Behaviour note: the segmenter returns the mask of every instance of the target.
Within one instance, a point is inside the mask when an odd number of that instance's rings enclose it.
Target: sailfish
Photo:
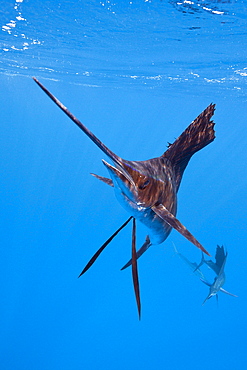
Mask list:
[[[228,252],[224,250],[224,246],[221,246],[217,245],[215,257],[215,262],[211,261],[213,260],[208,260],[208,261],[204,259],[204,263],[206,264],[215,272],[216,276],[213,283],[212,284],[208,283],[206,279],[204,278],[200,278],[201,281],[208,286],[209,286],[209,293],[205,299],[203,303],[203,305],[204,305],[206,301],[215,295],[218,303],[218,292],[222,292],[227,294],[231,296],[238,297],[222,288],[225,282],[226,277],[225,276],[225,272],[224,270],[227,258]]]
[[[114,187],[116,197],[119,201],[130,214],[128,219],[99,249],[90,260],[80,274],[79,277],[87,271],[110,242],[131,220],[133,221],[132,234],[132,258],[123,268],[131,265],[134,288],[139,317],[141,313],[141,306],[137,264],[137,260],[151,245],[160,244],[165,241],[173,228],[181,234],[197,247],[205,253],[210,255],[205,249],[180,221],[176,218],[177,208],[177,194],[184,171],[192,155],[206,146],[214,140],[215,136],[214,127],[215,123],[211,119],[215,110],[215,105],[211,104],[198,116],[172,144],[168,144],[167,150],[159,157],[143,161],[132,161],[126,160],[120,157],[113,152],[105,145],[78,119],[45,87],[35,78],[33,78],[38,85],[65,114],[97,145],[108,158],[112,161],[113,165],[108,163],[104,159],[102,160],[110,175],[110,179],[95,174],[91,174],[110,186]],[[137,252],[136,250],[136,219],[142,222],[148,228],[149,232],[143,245]]]

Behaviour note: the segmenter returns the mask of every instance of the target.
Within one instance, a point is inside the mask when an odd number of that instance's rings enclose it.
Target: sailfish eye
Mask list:
[[[139,189],[141,190],[145,189],[150,182],[150,181],[148,178],[144,183],[139,185]]]

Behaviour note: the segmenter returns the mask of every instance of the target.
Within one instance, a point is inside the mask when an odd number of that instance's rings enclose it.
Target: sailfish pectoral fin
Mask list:
[[[133,218],[132,240],[132,274],[134,289],[137,305],[139,318],[140,320],[141,314],[141,309],[140,292],[138,274],[137,262],[136,245],[136,225],[135,218]]]
[[[78,277],[78,278],[82,275],[89,269],[99,256],[105,248],[119,232],[126,226],[133,217],[131,216],[123,225],[113,233],[111,237],[107,239],[107,240],[98,250],[93,256],[82,271]]]
[[[91,173],[91,175],[107,184],[113,187],[114,187],[113,181],[112,180],[105,177],[103,177],[93,173]]]
[[[222,288],[220,288],[220,291],[234,297],[238,297],[238,296],[231,293]]]
[[[151,244],[149,236],[147,234],[146,239],[145,243],[142,246],[136,253],[136,258],[139,259],[139,257],[153,244]],[[126,269],[128,267],[132,264],[132,259],[131,259],[120,269],[122,270]]]
[[[197,247],[205,253],[210,256],[210,255],[205,249],[196,239],[182,224],[174,215],[170,213],[164,205],[160,204],[159,205],[151,207],[154,212],[162,219],[175,229]]]

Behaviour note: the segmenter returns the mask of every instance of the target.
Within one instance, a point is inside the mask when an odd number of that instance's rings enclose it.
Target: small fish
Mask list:
[[[204,305],[206,301],[215,295],[218,302],[218,292],[220,291],[227,294],[236,297],[238,297],[222,288],[225,282],[225,275],[224,268],[225,266],[228,253],[224,251],[224,247],[217,246],[215,258],[216,260],[215,264],[213,261],[205,261],[209,266],[215,272],[217,276],[215,278],[213,283],[211,284],[202,278],[201,277],[201,281],[205,284],[210,287],[210,290],[208,295],[205,299],[203,303],[203,305]]]
[[[111,179],[94,174],[92,175],[114,188],[116,196],[119,201],[130,214],[131,216],[101,247],[90,260],[79,276],[86,272],[109,243],[118,233],[131,219],[133,220],[132,241],[132,258],[123,268],[132,265],[132,272],[134,281],[136,300],[140,302],[140,297],[137,268],[137,259],[152,245],[162,243],[168,236],[173,228],[175,229],[191,242],[205,253],[210,255],[205,249],[197,240],[182,224],[176,217],[177,207],[177,192],[179,188],[183,173],[192,155],[213,141],[215,137],[214,128],[214,123],[211,119],[214,113],[215,105],[211,104],[198,116],[176,140],[173,144],[169,144],[168,149],[159,157],[144,161],[133,161],[125,160],[115,154],[107,147],[91,132],[52,94],[34,77],[34,80],[41,88],[58,106],[113,162],[114,166],[103,160],[103,163],[106,167],[110,175]],[[136,253],[134,239],[136,232],[135,219],[139,220],[147,226],[149,233],[142,247]],[[140,318],[140,304],[138,304],[138,312]]]

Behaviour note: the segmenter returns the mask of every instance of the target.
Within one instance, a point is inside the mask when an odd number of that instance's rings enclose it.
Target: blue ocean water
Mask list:
[[[3,0],[1,4],[1,56],[0,61],[1,129],[0,144],[1,176],[1,304],[0,312],[1,334],[1,369],[186,369],[192,368],[225,370],[246,368],[246,262],[247,171],[246,158],[247,136],[246,114],[247,94],[247,1],[143,1],[51,1]],[[105,156],[45,95],[31,79],[36,77],[60,99],[80,120],[112,150],[122,157],[131,160],[143,160],[159,156],[166,150],[167,142],[171,142],[212,102],[216,104],[215,120],[216,140],[194,156],[186,169],[178,195],[178,218],[197,238],[214,257],[216,245],[224,245],[228,252],[225,289],[237,295],[238,299],[219,292],[219,305],[214,297],[201,306],[209,290],[177,255],[173,247],[193,262],[200,262],[201,252],[174,230],[163,244],[151,247],[139,261],[139,272],[142,306],[142,319],[138,320],[130,269],[119,271],[131,256],[131,226],[127,226],[111,243],[90,270],[78,280],[77,277],[91,256],[114,231],[128,218],[128,214],[118,203],[111,188],[90,176],[90,172],[109,176],[101,161]],[[137,244],[142,246],[147,230],[137,223]],[[205,269],[206,273],[213,282],[213,276]]]

